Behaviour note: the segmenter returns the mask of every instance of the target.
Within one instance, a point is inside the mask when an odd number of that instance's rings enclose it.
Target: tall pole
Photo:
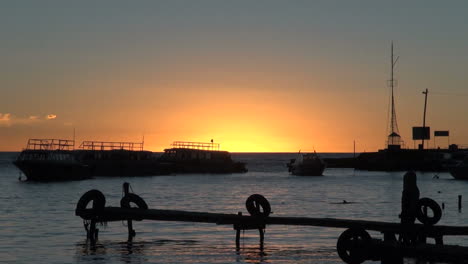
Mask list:
[[[357,157],[356,156],[356,147],[355,140],[353,140],[353,158]]]
[[[400,137],[398,134],[398,128],[396,120],[395,104],[394,95],[395,80],[394,79],[394,68],[397,62],[399,57],[398,56],[395,60],[394,54],[393,47],[393,41],[391,44],[391,77],[390,81],[391,95],[391,112],[390,129],[390,133],[388,137],[388,145],[395,145],[395,143],[401,144],[400,143]],[[399,138],[397,142],[395,142],[395,138]]]
[[[75,148],[75,143],[76,133],[75,128],[73,128],[73,151]]]
[[[422,144],[422,149],[424,149],[424,145],[425,135],[426,137],[425,132],[425,126],[426,114],[427,100],[428,90],[426,87],[426,90],[421,93],[425,94],[425,102],[424,106],[423,121],[423,127]]]
[[[393,46],[393,41],[391,44],[391,79],[390,83],[391,87],[391,125],[390,124],[391,131],[391,135],[394,131],[393,132],[394,125],[394,115],[393,117],[394,111],[394,68],[395,62],[394,64]],[[392,143],[393,145],[393,142]]]

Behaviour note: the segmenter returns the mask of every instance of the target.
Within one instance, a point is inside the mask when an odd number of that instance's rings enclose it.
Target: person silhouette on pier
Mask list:
[[[407,244],[413,244],[416,242],[417,234],[414,230],[414,225],[416,218],[418,207],[418,203],[420,194],[419,190],[417,186],[417,180],[415,172],[409,171],[404,175],[402,196],[401,205],[402,210],[400,215],[401,221],[401,233],[399,238],[400,242]]]

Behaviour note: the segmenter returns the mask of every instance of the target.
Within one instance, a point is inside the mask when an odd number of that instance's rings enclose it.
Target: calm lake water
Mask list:
[[[127,229],[124,223],[114,222],[100,228],[98,246],[95,250],[88,247],[82,220],[74,215],[75,206],[82,194],[91,189],[99,189],[105,194],[107,206],[118,206],[122,195],[122,182],[129,182],[134,192],[142,197],[151,208],[226,213],[247,212],[244,204],[248,196],[255,193],[263,194],[270,202],[274,216],[299,216],[394,221],[399,221],[403,171],[394,173],[358,171],[351,169],[326,169],[323,177],[301,177],[289,175],[285,163],[296,154],[232,154],[235,159],[247,162],[249,172],[245,174],[211,175],[190,175],[112,178],[98,178],[84,181],[49,183],[18,182],[19,171],[11,163],[18,153],[0,153],[0,255],[0,262],[11,263],[169,263],[288,263],[342,263],[336,252],[336,241],[343,229],[309,227],[267,226],[265,237],[265,248],[263,252],[259,249],[257,230],[246,231],[241,236],[241,251],[235,252],[235,232],[231,226],[197,223],[143,221],[134,223],[136,237],[133,243],[127,243]],[[468,181],[456,181],[447,173],[438,173],[438,179],[434,178],[435,173],[418,173],[418,184],[422,197],[430,197],[440,203],[445,203],[445,210],[440,224],[451,225],[467,225],[468,202],[464,203],[465,209],[460,213],[457,208],[457,195],[463,195],[464,199],[468,199]],[[468,238],[446,237],[445,243],[468,245]],[[346,154],[325,154],[323,156],[341,156]],[[355,203],[337,204],[344,200]],[[380,234],[370,233],[375,238]]]

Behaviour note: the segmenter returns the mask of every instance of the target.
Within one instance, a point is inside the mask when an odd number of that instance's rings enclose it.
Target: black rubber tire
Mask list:
[[[93,201],[92,209],[96,212],[98,211],[102,211],[104,209],[106,201],[105,197],[101,191],[97,190],[94,189],[89,191],[82,195],[77,204],[75,212],[76,215],[79,215],[86,210],[87,205],[92,201]]]
[[[131,208],[130,203],[132,203],[136,204],[139,209],[148,209],[148,206],[146,202],[141,197],[137,195],[132,193],[128,193],[121,199],[120,204],[122,208]]]
[[[442,213],[441,207],[439,206],[437,202],[429,198],[420,198],[418,202],[417,208],[417,212],[416,216],[419,221],[425,225],[435,225],[441,219]],[[432,217],[427,217],[424,213],[424,207],[426,207],[430,208],[433,212],[434,216]]]
[[[271,211],[271,207],[267,199],[263,196],[259,194],[254,194],[250,196],[249,196],[247,200],[246,201],[246,208],[248,212],[249,212],[251,216],[258,216],[267,217],[270,215]]]
[[[370,244],[371,237],[367,231],[361,228],[351,228],[346,230],[342,233],[338,239],[337,244],[337,250],[338,254],[343,261],[349,264],[358,264],[362,263],[366,260],[368,255],[370,255],[368,251],[369,249],[368,245]]]

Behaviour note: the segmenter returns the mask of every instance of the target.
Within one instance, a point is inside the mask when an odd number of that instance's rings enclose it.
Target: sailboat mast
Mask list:
[[[391,110],[390,127],[390,133],[388,137],[387,147],[390,148],[395,149],[399,149],[401,146],[401,138],[399,134],[397,122],[396,117],[395,103],[394,96],[394,89],[395,85],[394,74],[394,69],[399,57],[395,58],[393,48],[393,41],[391,44],[391,73],[390,77],[391,77],[389,81],[390,83],[389,85],[391,89]]]
[[[390,81],[391,91],[391,123],[390,127],[391,129],[390,134],[391,134],[396,131],[394,131],[394,115],[395,111],[394,106],[394,62],[393,45],[393,41],[391,44],[391,77]]]

